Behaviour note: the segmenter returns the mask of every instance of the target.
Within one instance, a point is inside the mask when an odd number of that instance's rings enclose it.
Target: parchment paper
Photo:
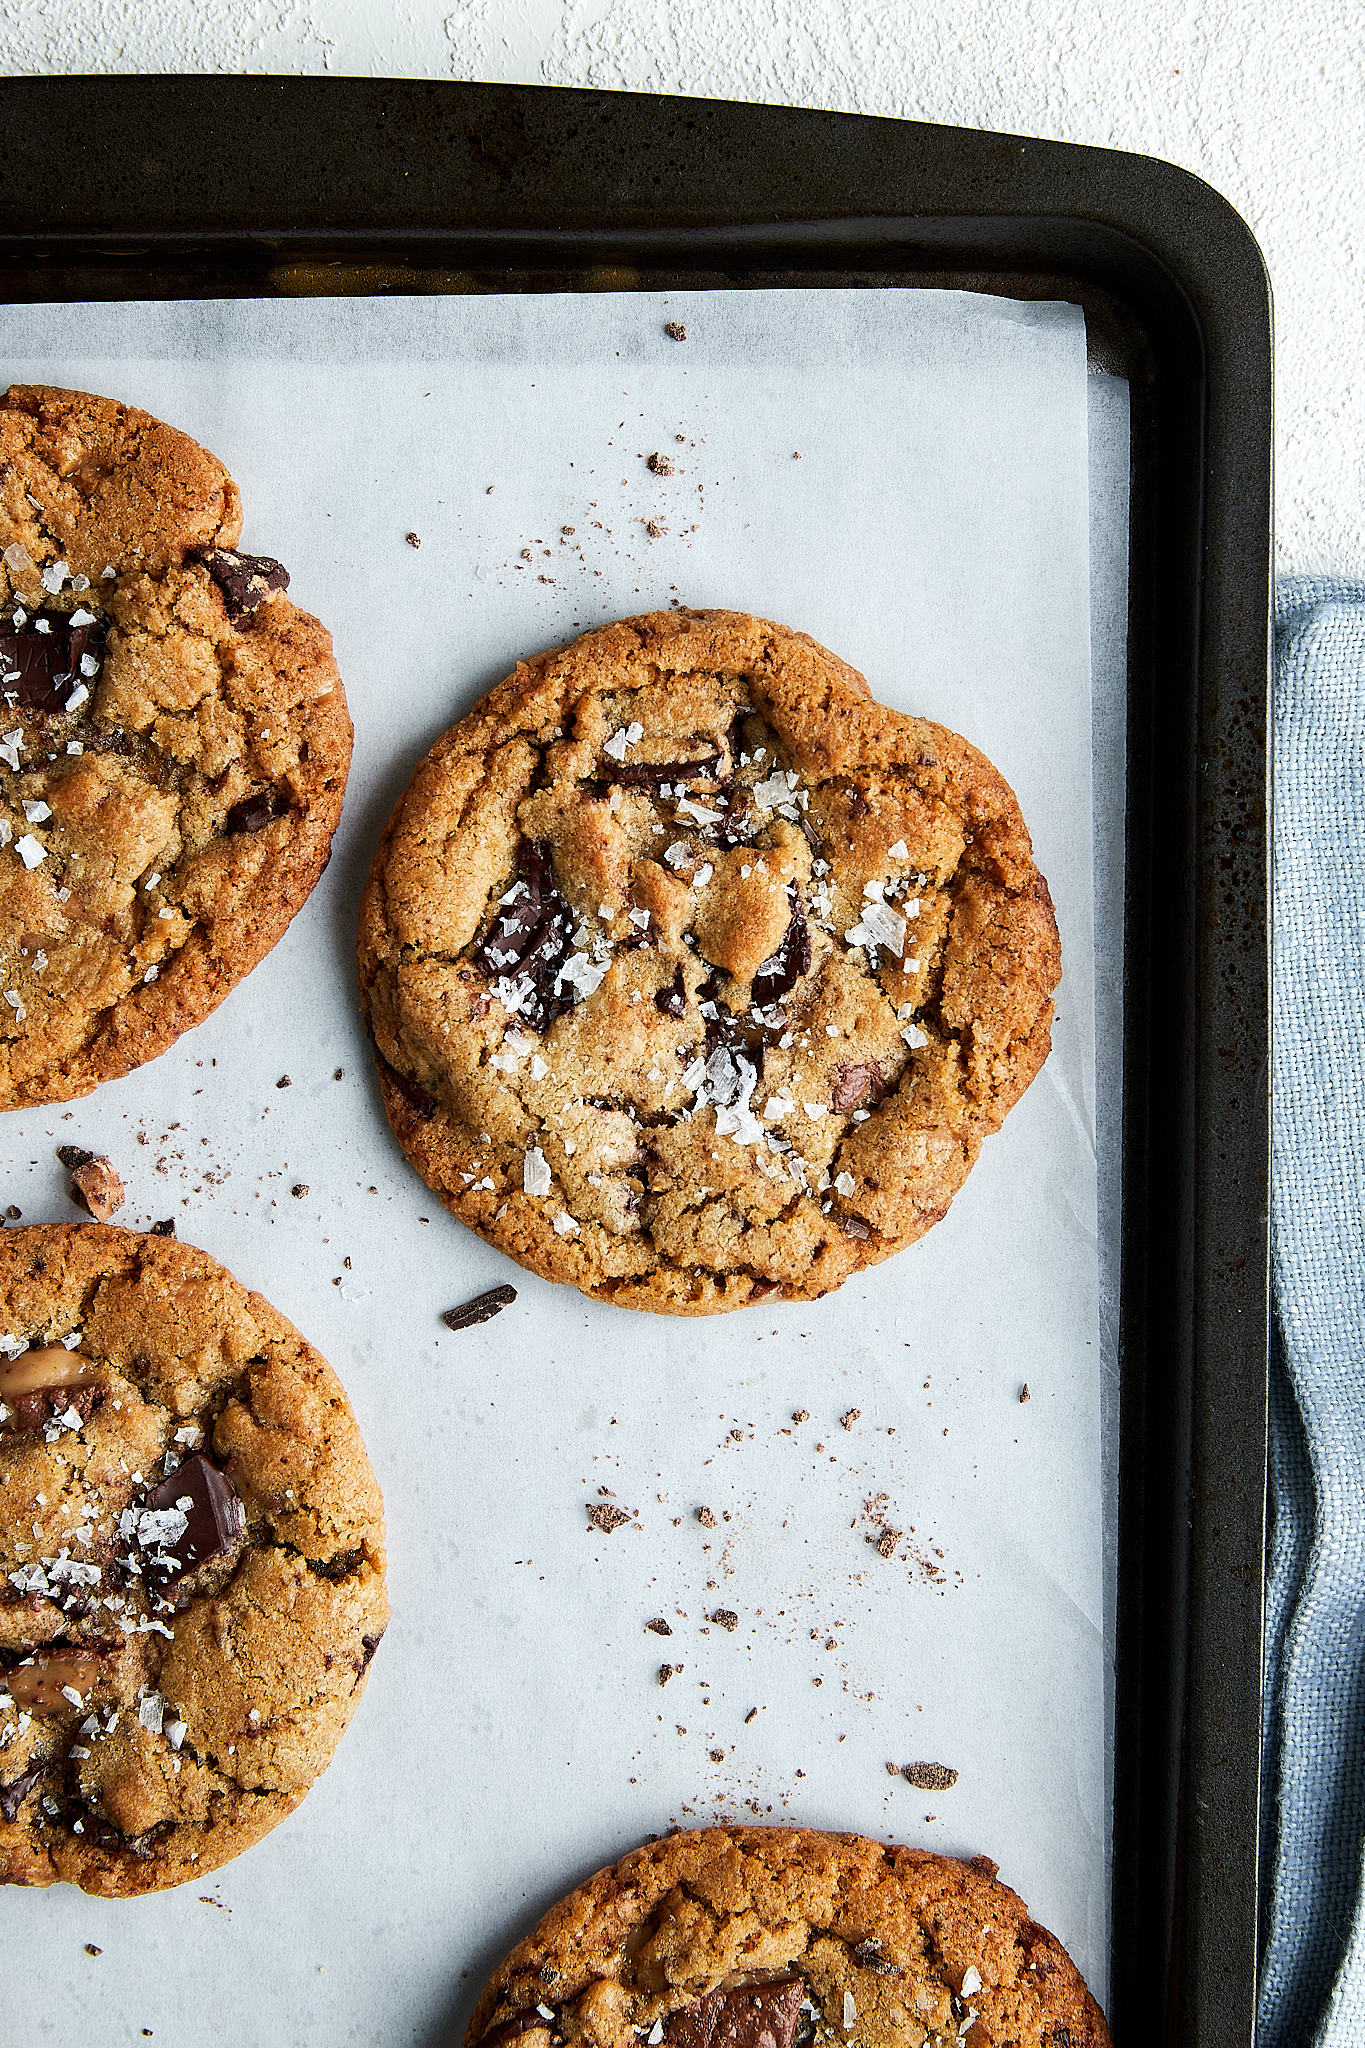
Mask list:
[[[849,291],[4,308],[0,352],[7,377],[85,386],[142,404],[212,447],[243,487],[246,547],[287,561],[294,599],[330,625],[357,726],[355,764],[332,867],[271,958],[166,1056],[78,1105],[4,1120],[4,1194],[32,1222],[70,1219],[58,1142],[109,1152],[131,1190],[120,1223],[166,1217],[291,1317],[337,1366],[386,1493],[394,1621],[339,1755],[297,1813],[260,1846],[203,1883],[136,1902],[0,1891],[4,2042],[339,2044],[455,2041],[483,1973],[562,1891],[654,1832],[721,1816],[816,1824],[993,1858],[1104,1996],[1107,1939],[1113,1436],[1104,1426],[1100,1279],[1115,1274],[1127,394],[1108,379],[1090,410],[1081,312],[945,293]],[[385,1124],[353,997],[354,910],[379,829],[422,751],[518,658],[600,621],[673,601],[749,609],[803,628],[864,670],[877,696],[969,734],[1015,786],[1056,902],[1066,965],[1050,1062],[924,1242],[814,1307],[777,1306],[691,1324],[600,1307],[522,1273],[448,1218],[403,1162]],[[504,1279],[520,1297],[497,1321],[452,1336],[439,1312]],[[955,1788],[926,1794],[886,1768],[927,1759],[959,1771]],[[585,1516],[604,1488],[639,1520],[607,1538]],[[1094,701],[1091,689],[1091,519],[1097,542]],[[1103,1111],[1096,1150],[1096,1011]]]

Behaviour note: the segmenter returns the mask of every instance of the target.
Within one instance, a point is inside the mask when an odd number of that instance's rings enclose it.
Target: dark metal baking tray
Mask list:
[[[1271,552],[1271,326],[1268,281],[1253,236],[1228,204],[1191,175],[1153,159],[1017,137],[834,114],[594,92],[352,80],[133,77],[0,81],[0,291],[11,302],[116,298],[937,284],[1082,303],[1094,362],[1128,376],[1132,408],[1116,1739],[1111,2020],[1118,2043],[1247,2044],[1254,2034],[1268,1295],[1268,691]]]

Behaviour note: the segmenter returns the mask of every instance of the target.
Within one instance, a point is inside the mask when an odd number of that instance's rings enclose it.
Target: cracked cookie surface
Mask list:
[[[382,1502],[352,1412],[333,1370],[281,1315],[202,1252],[170,1240],[94,1224],[8,1229],[0,1235],[0,1881],[42,1886],[64,1880],[109,1897],[150,1891],[198,1877],[248,1847],[293,1810],[331,1757],[362,1691],[370,1660],[387,1623]]]
[[[740,613],[679,611],[622,621],[521,665],[427,754],[384,831],[361,906],[358,979],[388,1115],[406,1155],[453,1214],[533,1271],[624,1306],[695,1315],[774,1298],[813,1299],[913,1241],[943,1216],[980,1150],[1046,1059],[1061,956],[1051,901],[1014,795],[980,751],[945,728],[876,704],[860,674],[802,634]]]
[[[566,2048],[900,2048],[1110,2048],[1104,2017],[1057,1939],[1037,1925],[985,1856],[966,1862],[851,1835],[801,1829],[734,1826],[682,1832],[655,1842],[596,1875],[553,1908],[495,1971],[480,1996],[463,2048]]]
[[[351,726],[327,631],[283,594],[288,578],[277,562],[236,552],[242,516],[238,488],[219,462],[185,435],[135,409],[89,394],[11,385],[0,401],[0,1077],[0,1108],[70,1099],[154,1056],[207,1014],[277,941],[320,877],[338,818],[351,752]]]

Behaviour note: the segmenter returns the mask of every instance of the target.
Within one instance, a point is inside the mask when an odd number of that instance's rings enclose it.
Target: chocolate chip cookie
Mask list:
[[[197,1878],[250,1846],[295,1808],[330,1758],[354,1709],[387,1620],[381,1498],[346,1398],[331,1368],[276,1311],[203,1253],[165,1238],[88,1224],[0,1233],[0,1881],[43,1886],[64,1879],[103,1896],[128,1896]]]
[[[239,554],[240,495],[223,466],[187,436],[139,411],[104,398],[47,388],[11,386],[0,403],[0,1108],[71,1099],[157,1054],[210,1012],[278,939],[317,881],[327,858],[349,767],[351,728],[327,630],[283,595],[289,577],[275,560]]]
[[[554,1907],[496,1970],[479,1998],[464,2048],[564,2048],[834,2048],[1007,2048],[1109,2048],[1105,2019],[1059,1942],[1036,1923],[985,1856],[963,1862],[923,1851],[797,1828],[721,1827],[671,1834],[602,1871]]]
[[[910,1243],[944,1215],[977,1155],[1046,1059],[1061,957],[1053,908],[1014,795],[980,751],[943,727],[882,707],[857,672],[802,634],[743,614],[681,611],[626,620],[523,664],[431,749],[391,818],[373,862],[360,917],[359,982],[389,1118],[406,1154],[453,1214],[532,1270],[624,1306],[698,1315],[771,1298],[812,1299]]]

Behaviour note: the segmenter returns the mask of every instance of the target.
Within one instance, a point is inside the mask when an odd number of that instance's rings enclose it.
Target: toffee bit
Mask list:
[[[517,1299],[516,1289],[509,1284],[502,1284],[484,1292],[462,1306],[444,1312],[441,1319],[450,1330],[457,1332],[489,1321]]]
[[[712,1510],[706,1506],[701,1506],[696,1511],[696,1518],[702,1526],[709,1529],[717,1526],[717,1520]]]
[[[949,1790],[957,1783],[959,1775],[957,1770],[937,1762],[919,1761],[902,1765],[901,1776],[916,1789],[935,1790]]]
[[[590,1523],[603,1534],[610,1535],[618,1528],[627,1524],[631,1518],[627,1512],[607,1502],[586,1503],[586,1512]]]

